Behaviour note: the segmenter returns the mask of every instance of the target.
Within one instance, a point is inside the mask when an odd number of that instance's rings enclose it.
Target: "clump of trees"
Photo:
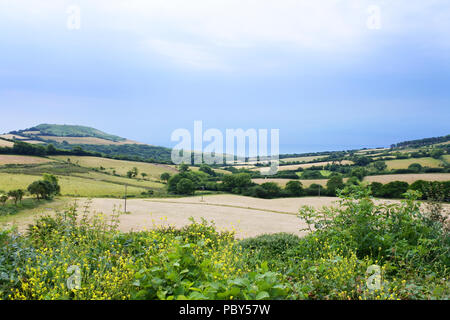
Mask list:
[[[57,177],[53,175],[49,174],[44,174],[42,180],[35,181],[29,185],[27,189],[30,194],[35,196],[38,201],[41,199],[46,199],[46,200],[50,199],[55,195],[60,194],[60,188]]]

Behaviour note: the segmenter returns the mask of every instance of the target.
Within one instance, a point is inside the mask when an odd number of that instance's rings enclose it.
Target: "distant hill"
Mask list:
[[[94,137],[102,139],[109,140],[116,142],[120,141],[124,141],[127,139],[114,135],[108,134],[94,128],[84,126],[72,125],[65,125],[45,124],[41,124],[33,128],[29,129],[29,131],[39,131],[41,135],[57,136],[64,137]]]
[[[89,152],[98,153],[108,157],[130,160],[138,160],[171,163],[171,149],[163,147],[150,145],[134,141],[115,135],[109,134],[94,128],[84,126],[74,125],[42,124],[27,129],[12,131],[7,134],[0,135],[0,137],[12,141],[20,141],[37,145],[46,145],[53,144],[57,149],[68,150],[81,149]]]
[[[436,144],[445,143],[450,141],[450,135],[445,135],[447,136],[443,136],[413,140],[401,142],[391,145],[391,148],[396,148],[413,147],[413,148],[431,145]]]

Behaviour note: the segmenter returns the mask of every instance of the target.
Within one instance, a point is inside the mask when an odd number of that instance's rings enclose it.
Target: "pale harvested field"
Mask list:
[[[177,173],[177,170],[171,166],[167,165],[130,161],[112,159],[95,157],[71,156],[53,156],[52,159],[56,159],[64,161],[70,160],[71,163],[77,164],[84,167],[93,168],[98,168],[101,166],[105,168],[107,172],[112,172],[114,169],[118,175],[124,175],[135,166],[139,171],[139,175],[143,172],[148,174],[148,176],[158,180],[163,172],[167,172],[171,174]]]
[[[15,144],[13,142],[0,139],[0,147],[11,147]]]
[[[70,144],[81,144],[104,145],[114,145],[135,144],[144,144],[134,141],[128,140],[115,142],[115,141],[108,140],[94,137],[65,137],[49,136],[39,135],[38,137],[42,138],[42,139],[55,141],[61,143],[65,141]]]
[[[28,137],[24,137],[19,135],[13,134],[2,134],[4,135],[0,135],[0,137],[7,139],[14,140],[12,139],[21,140],[25,140],[29,139]]]
[[[422,174],[402,174],[388,175],[368,176],[364,178],[364,181],[386,183],[393,181],[402,181],[406,182],[410,184],[418,180],[431,181],[450,181],[450,173],[424,173]]]
[[[280,159],[280,162],[292,162],[296,161],[301,162],[307,162],[315,160],[324,159],[322,158],[328,157],[325,155],[323,156],[310,156],[298,157],[286,158]]]
[[[7,155],[0,155],[0,165],[13,164],[34,164],[45,163],[54,161],[54,160],[46,158],[30,156]]]
[[[281,171],[292,170],[296,170],[299,168],[307,169],[313,166],[324,166],[328,164],[332,164],[334,162],[330,161],[323,161],[325,162],[320,162],[310,163],[304,164],[290,165],[279,166],[278,170]],[[353,162],[348,160],[345,160],[341,161],[341,164],[345,165],[346,164],[353,164]],[[255,169],[252,170],[262,170],[259,168]]]
[[[328,181],[328,179],[294,179],[288,179],[272,178],[274,179],[269,178],[265,179],[261,178],[262,179],[253,179],[251,180],[255,183],[260,184],[267,182],[272,182],[276,183],[280,186],[284,188],[288,181],[298,181],[302,183],[303,187],[308,187],[313,184],[317,184],[326,187],[326,185]],[[344,178],[344,183],[349,178]]]
[[[215,195],[204,197],[203,203],[200,197],[191,197],[172,199],[133,199],[127,201],[127,211],[131,213],[121,215],[119,229],[123,231],[135,231],[149,229],[158,225],[172,225],[176,227],[180,227],[190,224],[189,218],[193,217],[197,222],[204,218],[209,221],[213,221],[219,230],[236,230],[236,236],[240,238],[251,237],[263,234],[282,232],[304,235],[299,229],[304,228],[304,223],[296,215],[301,205],[309,205],[319,208],[325,205],[332,205],[337,198],[322,197],[278,199],[261,199],[232,195]],[[124,201],[116,199],[93,199],[91,205],[92,212],[103,213],[109,216],[115,207],[123,210]],[[80,200],[80,206],[87,200]]]
[[[233,195],[212,195],[206,196],[202,200],[200,196],[172,199],[167,198],[155,199],[128,199],[127,204],[128,214],[121,214],[119,218],[119,229],[125,232],[146,230],[163,225],[171,225],[179,228],[191,223],[189,218],[193,217],[197,222],[203,218],[209,221],[213,221],[219,230],[235,231],[238,238],[252,237],[264,234],[283,232],[292,233],[301,236],[306,232],[300,232],[306,225],[297,217],[298,209],[305,204],[319,209],[325,206],[336,206],[338,198],[330,197],[314,197],[271,199],[262,199]],[[118,199],[106,199],[98,198],[90,201],[91,214],[103,213],[108,218],[115,210],[123,211],[124,200]],[[34,211],[33,215],[28,214],[21,219],[17,217],[5,223],[14,223],[22,232],[38,213]],[[51,205],[46,205],[42,213],[51,214],[54,210]],[[80,210],[90,200],[84,199],[77,199]],[[376,200],[377,203],[395,203],[399,200]],[[444,210],[449,211],[450,205],[444,204]],[[59,205],[55,209],[62,209]]]

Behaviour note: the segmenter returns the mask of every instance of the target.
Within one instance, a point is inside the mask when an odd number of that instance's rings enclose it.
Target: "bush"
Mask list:
[[[302,184],[300,181],[288,181],[285,187],[285,191],[291,196],[297,197],[302,196],[305,194]]]
[[[381,197],[392,198],[403,198],[403,194],[408,190],[409,184],[405,182],[399,181],[393,181],[383,185],[383,186],[381,190]]]

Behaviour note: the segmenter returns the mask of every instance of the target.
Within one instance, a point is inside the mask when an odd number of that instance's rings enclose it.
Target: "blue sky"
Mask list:
[[[91,126],[109,133],[152,144],[171,147],[170,134],[177,128],[193,129],[193,120],[202,120],[205,128],[280,129],[280,151],[285,153],[386,146],[399,141],[449,134],[450,112],[450,3],[446,0],[349,1],[243,0],[154,0],[102,1],[0,0],[0,133],[25,128],[41,123],[76,124]],[[67,29],[68,7],[73,5],[80,7],[80,29]],[[380,29],[370,29],[366,23],[374,13],[367,8],[374,5],[380,10]]]

